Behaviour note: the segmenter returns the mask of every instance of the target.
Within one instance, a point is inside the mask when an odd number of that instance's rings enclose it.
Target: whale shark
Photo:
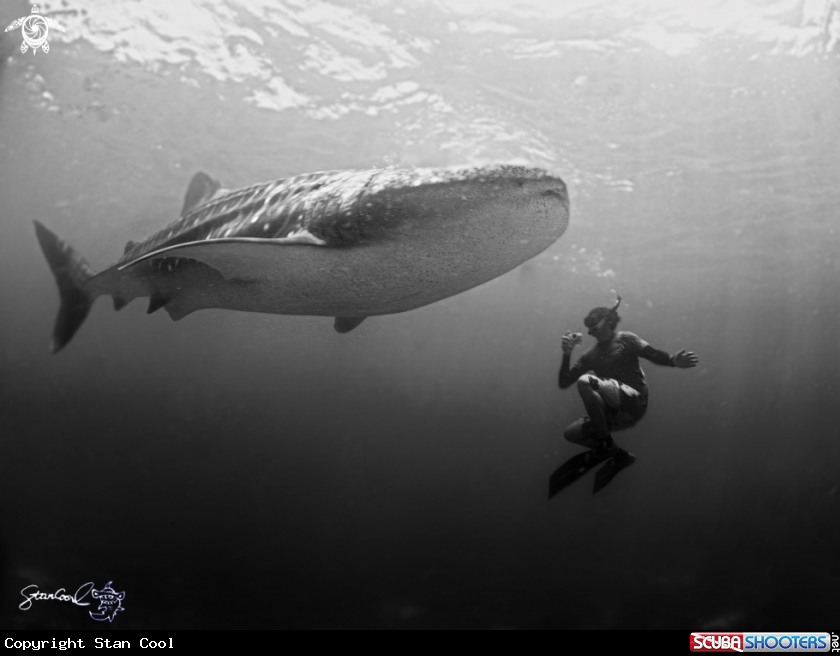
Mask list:
[[[376,169],[315,172],[230,190],[205,173],[196,173],[189,184],[180,218],[142,242],[128,242],[120,260],[97,274],[76,251],[36,220],[36,236],[59,287],[60,307],[52,337],[52,353],[58,352],[73,338],[98,296],[111,295],[116,311],[138,297],[149,297],[148,313],[163,308],[175,322],[197,310],[210,308],[289,315],[331,316],[339,334],[352,330],[368,316],[405,312],[456,295],[500,276],[545,250],[565,233],[569,220],[569,198],[564,181],[542,169],[507,165],[437,169]]]

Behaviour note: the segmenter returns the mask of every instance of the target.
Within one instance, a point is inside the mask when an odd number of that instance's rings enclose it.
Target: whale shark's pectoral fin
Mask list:
[[[203,172],[198,172],[192,178],[188,186],[181,213],[182,216],[207,202],[216,196],[220,196],[229,191],[227,189],[223,189],[220,183],[210,176]]]
[[[349,332],[355,328],[361,323],[363,322],[366,317],[335,317],[334,327],[336,332],[343,334]]]
[[[261,279],[274,270],[283,267],[282,256],[276,247],[299,244],[320,246],[327,243],[305,230],[301,230],[286,237],[268,239],[236,237],[197,241],[173,245],[147,253],[118,267],[122,271],[148,259],[171,257],[186,258],[197,260],[215,269],[227,280],[240,280],[245,281]]]

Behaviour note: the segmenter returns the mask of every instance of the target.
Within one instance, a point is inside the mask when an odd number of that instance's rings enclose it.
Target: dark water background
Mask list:
[[[0,438],[2,627],[91,628],[86,610],[46,600],[20,612],[21,587],[74,590],[86,580],[127,592],[123,611],[109,628],[651,628],[837,631],[840,578],[838,355],[840,59],[820,54],[818,38],[793,41],[724,30],[695,30],[694,48],[674,54],[632,37],[633,29],[658,19],[654,11],[619,11],[606,2],[567,16],[488,8],[486,17],[518,31],[457,29],[472,15],[443,4],[353,3],[353,8],[403,45],[429,39],[411,66],[388,69],[386,80],[338,80],[302,61],[310,33],[264,41],[263,53],[312,104],[275,111],[244,101],[253,81],[211,77],[193,60],[178,66],[119,58],[84,38],[51,41],[51,53],[19,54],[19,33],[3,36],[0,75]],[[117,259],[126,240],[145,237],[175,218],[191,173],[202,169],[235,186],[316,170],[378,166],[442,166],[512,159],[556,170],[570,185],[573,221],[565,236],[537,258],[478,289],[402,315],[371,318],[347,336],[334,333],[331,319],[201,311],[176,324],[137,300],[118,314],[101,298],[68,349],[53,357],[47,348],[59,299],[34,235],[32,219],[44,222],[100,269]],[[639,461],[594,498],[589,478],[547,503],[547,477],[576,448],[562,440],[562,428],[583,413],[580,399],[556,386],[562,331],[579,329],[588,309],[611,302],[616,291],[623,295],[622,326],[670,353],[688,347],[700,356],[700,367],[684,371],[646,366],[651,407],[642,424],[620,437]],[[814,32],[801,2],[777,3],[772,24],[791,33]],[[428,95],[422,102],[387,104],[375,89],[409,81]],[[357,41],[329,33],[339,58],[366,58]],[[24,3],[7,3],[0,12],[4,25],[29,11]],[[259,32],[268,24],[239,10],[238,21]],[[745,3],[769,12],[773,2]]]

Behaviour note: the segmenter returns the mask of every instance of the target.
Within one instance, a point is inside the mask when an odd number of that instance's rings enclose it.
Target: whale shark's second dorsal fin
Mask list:
[[[200,171],[193,176],[189,184],[185,197],[181,215],[182,216],[212,199],[214,196],[221,195],[228,190],[223,189],[219,182],[207,174]]]

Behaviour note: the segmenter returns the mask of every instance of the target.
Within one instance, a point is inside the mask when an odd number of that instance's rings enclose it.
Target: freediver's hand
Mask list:
[[[580,343],[580,339],[581,337],[579,333],[574,333],[570,331],[566,331],[562,338],[562,349],[564,354],[571,354],[575,346]]]
[[[691,368],[697,366],[699,360],[697,356],[692,352],[683,349],[673,356],[673,362],[675,367],[680,368]]]

